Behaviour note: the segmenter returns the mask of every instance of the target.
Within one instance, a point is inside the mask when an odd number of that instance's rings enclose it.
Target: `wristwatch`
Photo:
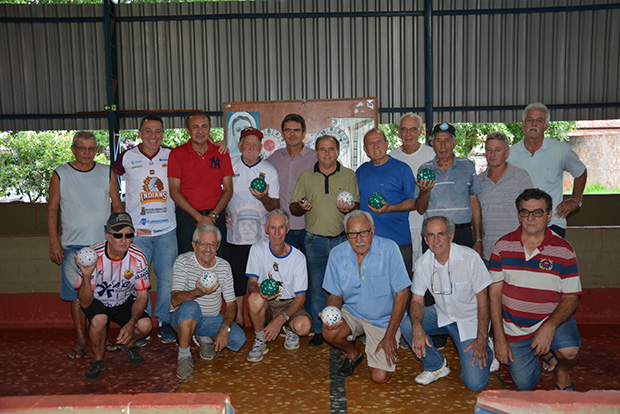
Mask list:
[[[219,218],[219,214],[218,214],[213,211],[209,214],[216,220]]]
[[[231,328],[227,326],[223,325],[219,328],[222,329],[229,333],[231,332]]]
[[[570,200],[572,200],[578,203],[578,207],[582,207],[582,200],[576,199],[578,198],[572,198],[571,196]]]
[[[289,315],[285,312],[283,310],[282,314],[285,318],[286,321],[289,321],[290,318]]]
[[[133,319],[135,323],[134,327],[137,327],[138,325],[138,321],[136,317],[132,315],[132,319]]]

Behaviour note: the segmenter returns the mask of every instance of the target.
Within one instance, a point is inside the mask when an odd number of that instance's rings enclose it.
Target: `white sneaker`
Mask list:
[[[494,357],[490,367],[490,373],[494,373],[498,371],[500,367],[500,365],[499,361],[495,358]]]
[[[286,329],[286,337],[285,341],[284,346],[286,349],[291,350],[297,349],[300,347],[299,336],[290,329]]]
[[[253,346],[247,358],[248,361],[254,362],[258,362],[262,361],[264,354],[268,353],[267,343],[263,340],[256,338],[253,344]]]
[[[437,380],[446,376],[451,372],[447,365],[447,360],[444,359],[444,363],[442,367],[438,370],[432,372],[428,371],[425,371],[417,376],[414,381],[421,385],[427,385]]]

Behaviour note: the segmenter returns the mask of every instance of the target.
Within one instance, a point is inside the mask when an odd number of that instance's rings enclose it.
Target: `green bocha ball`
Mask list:
[[[372,193],[368,200],[368,205],[373,208],[375,209],[379,209],[383,206],[382,202],[386,200],[385,199],[384,195],[378,192]]]
[[[418,172],[417,178],[418,182],[422,182],[424,180],[434,181],[436,178],[435,172],[433,170],[425,168]]]
[[[266,296],[269,297],[276,295],[279,291],[280,286],[279,284],[276,280],[272,279],[265,279],[261,284],[261,293]]]
[[[264,192],[267,186],[266,182],[263,178],[257,177],[251,181],[251,183],[250,187],[255,190],[259,192]]]

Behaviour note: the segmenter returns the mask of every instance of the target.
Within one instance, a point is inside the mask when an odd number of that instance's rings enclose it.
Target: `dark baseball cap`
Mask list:
[[[135,231],[131,217],[128,213],[124,212],[116,212],[111,214],[106,223],[105,228],[106,232],[118,231],[126,227],[131,227],[131,229]]]
[[[252,127],[245,127],[241,132],[240,139],[242,139],[245,137],[249,135],[254,135],[258,137],[260,141],[261,140],[263,139],[263,134],[259,129]]]
[[[436,124],[433,129],[432,132],[431,136],[433,136],[441,132],[445,132],[449,134],[454,138],[456,138],[456,131],[455,127],[451,124],[447,123],[442,123],[440,124]]]

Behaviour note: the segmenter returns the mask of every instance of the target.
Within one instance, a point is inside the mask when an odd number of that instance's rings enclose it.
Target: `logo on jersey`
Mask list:
[[[279,266],[277,262],[273,262],[273,269],[275,272],[279,272]]]
[[[164,182],[160,178],[153,176],[149,176],[144,179],[142,188],[143,192],[140,193],[140,200],[142,204],[146,203],[155,202],[166,202],[168,198],[168,194],[164,187]]]
[[[539,268],[543,270],[552,270],[553,268],[553,261],[550,259],[542,259],[539,263]]]
[[[131,269],[127,269],[124,274],[125,279],[129,280],[130,279],[133,277],[134,273]]]
[[[220,169],[220,159],[216,157],[213,157],[209,160],[211,161],[210,168],[215,169]]]

